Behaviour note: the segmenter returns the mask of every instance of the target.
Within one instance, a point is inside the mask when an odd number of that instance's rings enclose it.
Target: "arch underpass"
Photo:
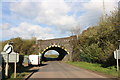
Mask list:
[[[37,40],[37,42],[36,42],[38,53],[39,51],[42,55],[42,59],[44,60],[45,59],[44,56],[45,53],[50,50],[54,50],[58,52],[59,54],[58,58],[56,59],[66,61],[72,61],[73,49],[73,44],[72,46],[71,41],[77,39],[76,36],[69,36],[71,37],[59,38],[54,39],[42,40]]]
[[[42,53],[42,58],[41,56],[42,61],[48,61],[50,60],[45,57],[45,53],[50,50],[54,50],[58,52],[59,53],[58,57],[53,60],[60,60],[64,59],[65,56],[69,54],[69,52],[67,51],[68,50],[63,47],[55,45],[51,45],[53,46],[50,46],[45,49],[44,50]]]

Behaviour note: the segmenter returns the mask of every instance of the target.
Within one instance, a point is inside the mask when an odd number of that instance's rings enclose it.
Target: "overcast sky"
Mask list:
[[[35,37],[38,39],[48,39],[57,38],[66,37],[71,35],[70,32],[73,28],[80,27],[81,30],[84,30],[93,25],[96,25],[102,15],[103,9],[103,0],[2,0],[0,6],[1,11],[0,18],[3,20],[0,20],[0,31],[1,35],[0,36],[0,40],[7,40],[11,38],[20,37],[24,38],[25,39],[30,39],[31,37]],[[107,14],[109,14],[111,10],[112,12],[117,6],[117,2],[120,0],[104,0],[105,4],[105,10]]]

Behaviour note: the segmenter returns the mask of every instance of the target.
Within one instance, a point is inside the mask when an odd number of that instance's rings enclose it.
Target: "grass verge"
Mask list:
[[[23,78],[31,72],[23,72],[21,73],[17,72],[16,74],[16,78]],[[11,78],[14,78],[14,72],[11,76]]]
[[[115,66],[111,66],[106,68],[102,67],[101,68],[101,64],[90,63],[84,62],[66,62],[66,63],[79,67],[90,70],[102,73],[108,75],[115,77],[120,77],[119,73],[117,72]]]
[[[21,66],[17,68],[16,78],[14,78],[14,72],[12,73],[9,79],[6,80],[11,80],[15,79],[16,80],[22,78],[23,78],[31,73],[30,68],[31,68],[33,67],[25,66]]]

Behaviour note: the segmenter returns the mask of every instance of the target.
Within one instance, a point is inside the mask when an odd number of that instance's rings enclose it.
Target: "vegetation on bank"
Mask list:
[[[119,11],[114,11],[103,20],[100,20],[98,24],[95,26],[90,27],[86,30],[81,33],[75,41],[74,39],[71,43],[73,46],[73,62],[68,62],[68,64],[70,64],[87,69],[94,71],[95,71],[110,75],[117,77],[120,77],[120,72],[117,72],[116,69],[116,60],[114,58],[113,52],[117,49],[118,49],[119,44],[118,40],[120,40],[120,13],[117,12]],[[120,60],[119,63],[120,65]]]
[[[103,67],[108,67],[114,65],[116,65],[116,62],[113,55],[114,50],[118,49],[119,42],[117,41],[120,40],[120,12],[118,15],[118,11],[115,11],[113,12],[109,15],[106,16],[104,20],[102,18],[96,26],[89,27],[89,28],[81,33],[75,41],[74,39],[71,43],[73,46],[73,55],[74,53],[73,57],[73,61],[81,61],[93,63],[98,63],[102,64]]]
[[[115,76],[113,77],[118,77],[118,75],[120,78],[120,75],[118,73],[117,71],[116,73],[116,69],[115,66],[111,66],[106,68],[102,67],[102,64],[98,64],[96,63],[95,65],[95,63],[81,62],[66,62],[66,63],[79,67],[90,70],[102,73],[108,75]]]

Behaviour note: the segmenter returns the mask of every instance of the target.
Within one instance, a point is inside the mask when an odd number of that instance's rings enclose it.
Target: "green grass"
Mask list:
[[[45,55],[45,57],[56,58],[59,56],[57,55]]]
[[[116,70],[115,66],[111,66],[106,68],[102,67],[101,68],[101,64],[96,64],[84,62],[66,62],[66,63],[79,67],[90,70],[102,73],[108,75],[116,77],[118,77],[118,72]]]
[[[28,76],[29,72],[25,72],[21,73],[17,73],[16,75],[16,78],[24,78],[27,74]],[[11,78],[14,78],[14,72],[11,76]]]
[[[14,73],[10,76],[12,77],[6,80],[23,80],[24,77],[30,73],[28,72],[24,72],[22,73],[18,73],[16,74],[16,78],[14,78]]]

